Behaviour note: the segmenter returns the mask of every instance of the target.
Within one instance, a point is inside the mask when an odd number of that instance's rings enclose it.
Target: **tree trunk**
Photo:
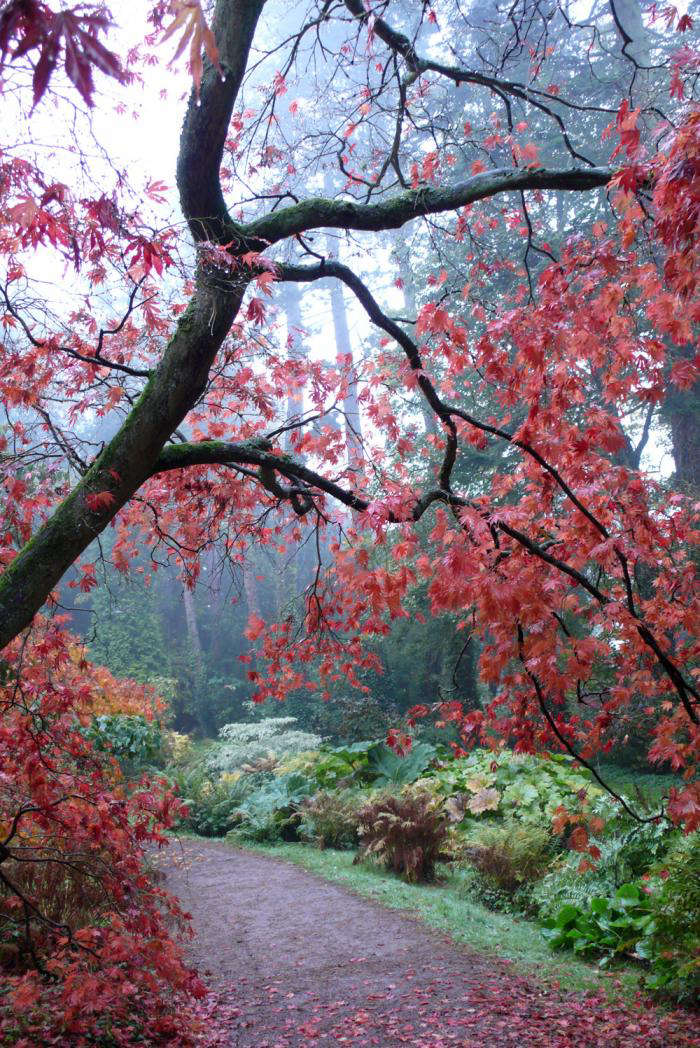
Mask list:
[[[670,397],[666,413],[668,417],[671,431],[673,454],[675,465],[675,483],[678,488],[694,498],[700,491],[700,382],[696,382],[693,390],[686,392],[678,392]]]
[[[330,290],[331,307],[335,337],[336,351],[336,359],[340,372],[348,378],[343,400],[344,428],[347,451],[348,468],[362,469],[364,462],[364,452],[362,440],[362,425],[357,390],[357,375],[354,364],[353,351],[350,337],[346,306],[342,284],[333,279]],[[326,237],[326,253],[329,258],[339,260],[338,242],[327,232]],[[324,191],[330,196],[333,189],[330,177],[326,174]]]
[[[27,626],[71,564],[81,555],[152,473],[160,451],[206,388],[210,368],[235,318],[251,276],[242,269],[240,279],[221,282],[216,273],[198,267],[195,291],[160,361],[121,428],[89,468],[85,475],[0,576],[0,650]],[[236,0],[217,6],[215,26],[221,57],[228,73],[224,80],[214,68],[205,69],[198,105],[192,93],[182,130],[177,178],[183,212],[196,239],[231,238],[229,221],[220,186],[219,171],[233,106],[245,72],[248,55],[264,0]]]
[[[281,302],[286,318],[288,356],[291,361],[301,361],[306,362],[308,358],[308,348],[303,331],[301,307],[301,294],[299,284],[292,282],[288,282],[281,285]],[[300,419],[304,411],[304,390],[293,385],[290,389],[287,401],[287,424]],[[284,448],[288,453],[292,450],[291,437],[291,430],[285,435]]]

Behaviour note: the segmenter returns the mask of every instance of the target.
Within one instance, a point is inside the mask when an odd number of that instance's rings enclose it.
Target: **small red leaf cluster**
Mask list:
[[[33,106],[37,105],[46,91],[62,53],[65,73],[87,104],[91,106],[94,89],[93,66],[107,75],[123,82],[127,77],[118,58],[99,41],[99,34],[104,32],[112,25],[108,14],[100,7],[78,7],[55,12],[39,0],[10,0],[0,13],[0,67],[9,59],[15,60],[38,50],[38,55],[33,71]]]

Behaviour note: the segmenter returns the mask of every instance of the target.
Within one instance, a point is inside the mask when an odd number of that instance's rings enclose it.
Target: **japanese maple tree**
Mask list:
[[[34,121],[52,104],[72,157],[63,174],[41,163],[40,141],[6,146],[0,158],[0,247],[5,263],[0,387],[6,407],[0,434],[3,499],[0,509],[0,645],[7,646],[9,692],[48,671],[43,646],[65,666],[69,642],[34,619],[75,565],[73,584],[86,591],[97,583],[91,545],[110,524],[116,528],[113,561],[125,572],[143,539],[166,549],[190,579],[197,579],[202,552],[216,543],[237,563],[251,544],[294,544],[312,525],[334,553],[307,591],[304,618],[269,624],[252,615],[248,634],[264,656],[250,672],[262,699],[346,679],[363,688],[362,671],[377,662],[363,643],[407,611],[417,579],[426,578],[433,612],[451,611],[484,641],[480,670],[496,696],[487,708],[465,714],[458,703],[444,709],[468,742],[508,740],[520,750],[563,748],[588,763],[632,713],[649,725],[650,759],[684,773],[687,783],[668,798],[667,816],[690,831],[699,824],[697,638],[693,469],[675,492],[640,469],[640,455],[665,401],[696,390],[700,117],[692,96],[700,58],[688,40],[693,21],[672,9],[630,19],[630,5],[614,4],[576,22],[557,0],[473,8],[456,0],[415,3],[312,0],[301,6],[249,0],[144,3],[142,40],[120,61],[110,49],[110,17],[103,4],[62,9],[32,0],[13,0],[0,8],[0,42],[7,104]],[[167,213],[169,171],[118,172],[104,188],[105,166],[86,155],[91,123],[74,107],[96,101],[99,83],[132,85],[173,56],[188,54],[193,84],[182,127],[176,179],[184,225]],[[287,353],[275,308],[281,285],[339,281],[372,326],[362,367],[346,356],[329,362]],[[389,231],[411,229],[425,275],[414,316],[394,317],[395,298],[379,276]],[[60,713],[36,742],[30,705],[15,709],[6,710],[43,754],[69,729]],[[26,802],[20,796],[1,815],[3,867],[23,836]],[[504,448],[498,469],[485,468],[478,489],[460,467],[495,444]],[[330,422],[352,387],[363,425],[361,438]],[[107,420],[106,440],[88,440],[80,418]],[[44,294],[44,266],[61,268],[62,293]],[[319,245],[321,229],[343,246],[344,260]],[[32,813],[43,824],[57,798],[48,793]],[[595,62],[613,64],[604,92]],[[582,88],[566,79],[578,55]],[[370,547],[388,552],[379,567]]]

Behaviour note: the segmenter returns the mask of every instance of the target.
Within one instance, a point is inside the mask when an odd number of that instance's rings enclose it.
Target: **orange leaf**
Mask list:
[[[211,63],[223,77],[216,39],[205,18],[199,0],[189,0],[189,2],[181,2],[176,5],[176,15],[173,21],[164,32],[161,43],[167,40],[179,30],[183,29],[176,51],[170,63],[175,62],[183,53],[189,42],[190,48],[189,56],[190,68],[193,79],[196,97],[199,98],[203,71],[203,52],[208,57]]]

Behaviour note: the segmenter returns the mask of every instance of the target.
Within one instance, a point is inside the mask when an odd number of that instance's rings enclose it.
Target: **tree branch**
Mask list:
[[[262,250],[266,246],[315,228],[335,228],[370,231],[380,231],[398,228],[415,218],[461,208],[466,205],[504,192],[530,190],[585,191],[605,186],[615,174],[612,168],[591,167],[557,171],[542,169],[517,169],[499,168],[473,176],[450,187],[442,188],[427,186],[409,190],[374,204],[361,204],[353,201],[312,198],[280,210],[237,228],[235,236],[244,238],[249,249]]]

